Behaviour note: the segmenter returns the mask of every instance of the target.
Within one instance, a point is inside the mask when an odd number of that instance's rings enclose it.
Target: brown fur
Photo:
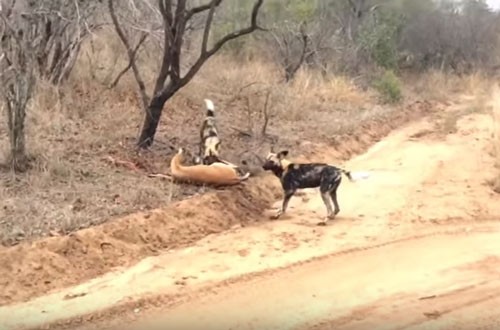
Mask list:
[[[214,163],[210,165],[200,165],[186,166],[182,165],[183,157],[183,150],[181,147],[177,154],[172,159],[170,164],[172,176],[177,180],[187,182],[212,185],[220,186],[225,185],[234,185],[239,183],[248,179],[250,172],[240,177],[232,166],[221,163]]]

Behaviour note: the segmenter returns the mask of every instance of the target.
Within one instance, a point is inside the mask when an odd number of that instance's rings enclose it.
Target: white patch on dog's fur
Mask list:
[[[211,111],[214,111],[214,103],[209,99],[204,99],[206,106],[207,109]]]
[[[352,180],[352,181],[356,181],[365,180],[369,178],[371,176],[369,172],[359,171],[357,172],[350,172],[350,173]]]

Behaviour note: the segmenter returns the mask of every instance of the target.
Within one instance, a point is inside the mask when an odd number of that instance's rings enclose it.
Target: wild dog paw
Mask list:
[[[328,214],[325,221],[332,220],[335,218],[337,213],[330,213],[332,214]]]

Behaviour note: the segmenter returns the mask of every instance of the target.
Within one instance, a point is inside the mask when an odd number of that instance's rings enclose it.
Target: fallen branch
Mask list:
[[[148,174],[148,178],[149,177],[153,178],[156,177],[164,179],[171,181],[175,179],[170,175],[168,174],[154,173],[150,173],[152,174]]]

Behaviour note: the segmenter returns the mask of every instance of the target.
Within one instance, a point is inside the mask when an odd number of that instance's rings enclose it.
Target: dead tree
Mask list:
[[[158,0],[158,9],[161,14],[163,25],[163,49],[162,60],[151,96],[148,95],[141,73],[136,64],[134,49],[124,31],[115,12],[114,0],[108,0],[109,12],[116,31],[126,49],[134,76],[138,84],[145,113],[145,117],[137,145],[141,148],[147,148],[152,145],[165,103],[192,79],[198,72],[206,61],[220,50],[227,42],[251,33],[260,29],[257,20],[259,12],[264,0],[256,0],[251,13],[250,24],[246,27],[229,33],[209,47],[208,43],[215,12],[223,0],[210,0],[207,4],[187,7],[187,0]],[[181,71],[181,61],[183,57],[182,48],[187,27],[191,25],[192,20],[201,13],[207,13],[204,28],[200,54],[184,75]]]
[[[19,11],[14,8],[14,2],[11,7],[3,6],[0,10],[1,23],[0,28],[0,48],[1,53],[0,58],[1,71],[0,76],[0,88],[3,99],[3,106],[6,111],[10,145],[11,146],[9,163],[11,168],[17,172],[22,172],[28,170],[29,160],[26,152],[25,139],[25,128],[24,130],[26,111],[27,105],[32,96],[36,80],[35,79],[36,62],[35,57],[36,42],[37,36],[35,32],[31,27],[29,21],[25,19]]]

